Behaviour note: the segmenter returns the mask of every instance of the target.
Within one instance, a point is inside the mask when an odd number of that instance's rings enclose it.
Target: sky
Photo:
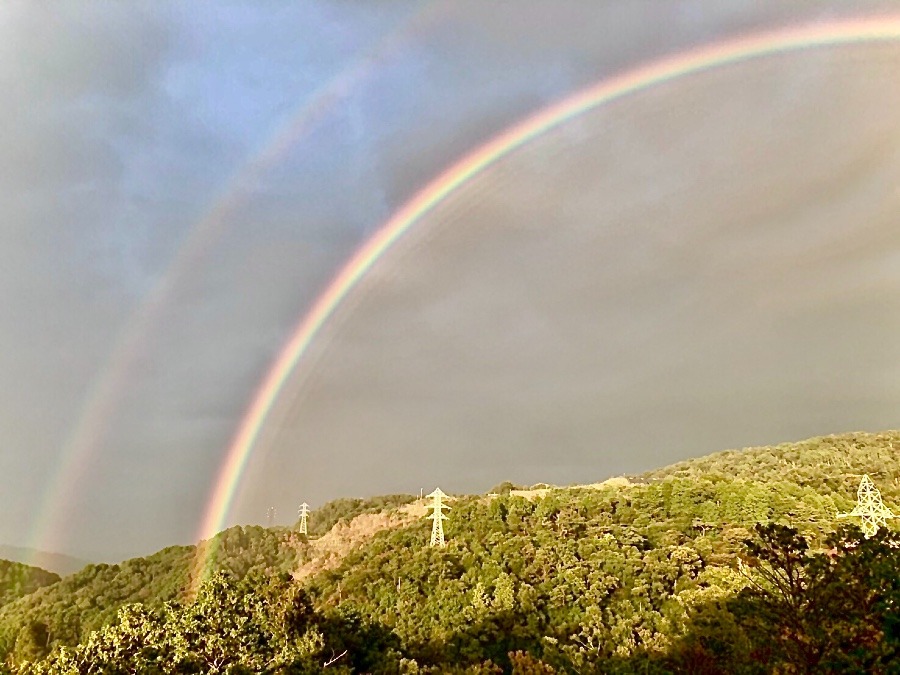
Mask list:
[[[342,267],[402,206],[449,166],[516,123],[591,85],[662,58],[763,31],[886,14],[892,2],[559,2],[336,1],[174,3],[7,2],[0,7],[0,325],[0,543],[112,561],[195,540],[234,438],[281,349]],[[588,483],[719,450],[848,431],[896,428],[900,400],[900,116],[900,41],[807,49],[723,66],[643,88],[541,134],[450,193],[381,256],[316,335],[275,398],[221,524],[264,523],[270,506],[290,525],[299,503],[394,492],[483,492],[499,482]]]

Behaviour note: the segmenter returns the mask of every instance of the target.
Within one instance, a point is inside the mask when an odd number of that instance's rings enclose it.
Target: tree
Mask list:
[[[50,651],[50,633],[47,625],[43,622],[34,620],[28,622],[20,631],[16,640],[13,652],[13,660],[18,663],[43,659]]]
[[[266,580],[256,577],[237,583],[220,572],[202,585],[196,599],[188,604],[168,603],[161,612],[150,610],[139,604],[130,605],[120,610],[117,623],[94,632],[81,644],[74,648],[61,647],[46,661],[24,665],[19,672],[30,675],[82,674],[101,672],[110,675],[129,673],[292,673],[317,672],[324,639],[317,628],[317,618],[304,592],[287,577]]]
[[[855,527],[843,528],[829,538],[827,552],[811,553],[808,541],[793,528],[772,524],[756,526],[757,538],[746,542],[750,567],[746,568],[749,584],[730,604],[730,608],[754,644],[757,659],[772,665],[778,664],[794,672],[818,672],[824,669],[855,670],[879,672],[900,656],[900,637],[897,630],[897,609],[900,605],[900,551],[900,541],[894,533],[884,531],[868,539]]]

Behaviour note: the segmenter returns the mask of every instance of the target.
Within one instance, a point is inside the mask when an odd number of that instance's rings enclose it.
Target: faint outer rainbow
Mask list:
[[[174,254],[166,270],[119,332],[111,354],[87,391],[84,404],[60,451],[58,460],[48,479],[44,498],[29,529],[28,548],[53,551],[65,528],[66,506],[72,503],[78,485],[94,460],[118,401],[127,385],[133,365],[145,349],[151,329],[160,322],[163,312],[188,274],[199,265],[204,254],[227,225],[228,219],[247,199],[247,187],[254,185],[293,148],[310,133],[331,113],[335,106],[350,95],[406,45],[414,36],[436,24],[445,9],[437,3],[430,2],[404,16],[387,34],[378,38],[353,61],[309,95],[248,161],[234,173],[205,210],[202,218],[193,224]]]
[[[754,34],[704,46],[658,60],[604,80],[544,109],[516,124],[468,154],[439,175],[405,204],[367,241],[343,267],[304,317],[280,352],[255,394],[228,449],[199,531],[199,540],[210,538],[223,527],[246,464],[276,398],[318,332],[343,300],[388,249],[423,216],[459,187],[499,160],[540,135],[591,109],[648,87],[680,77],[754,58],[817,47],[900,40],[900,14],[839,20]]]

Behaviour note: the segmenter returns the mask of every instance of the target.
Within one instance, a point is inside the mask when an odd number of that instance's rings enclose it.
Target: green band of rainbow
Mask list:
[[[338,306],[388,249],[423,216],[459,187],[499,160],[538,136],[591,109],[632,93],[682,76],[754,58],[817,47],[900,40],[900,14],[867,18],[840,20],[746,36],[702,47],[657,61],[602,81],[538,112],[510,128],[474,150],[443,172],[397,211],[356,253],[340,271],[299,324],[256,391],[227,452],[199,531],[199,539],[208,539],[223,527],[249,457],[270,411],[282,388],[317,334]]]

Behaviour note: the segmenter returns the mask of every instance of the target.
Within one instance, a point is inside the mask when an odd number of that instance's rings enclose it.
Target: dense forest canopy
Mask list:
[[[629,478],[579,487],[515,490],[453,498],[445,548],[428,546],[430,526],[423,504],[408,495],[337,500],[312,513],[308,538],[289,528],[235,527],[210,541],[211,562],[194,596],[195,547],[174,547],[117,565],[97,565],[8,601],[0,610],[0,644],[9,670],[27,673],[134,672],[319,672],[323,667],[340,672],[816,672],[822,669],[891,672],[900,648],[900,539],[889,527],[870,539],[836,514],[852,510],[861,474],[870,474],[888,505],[900,509],[900,478],[893,449],[900,432],[825,437],[771,447],[719,453]]]

